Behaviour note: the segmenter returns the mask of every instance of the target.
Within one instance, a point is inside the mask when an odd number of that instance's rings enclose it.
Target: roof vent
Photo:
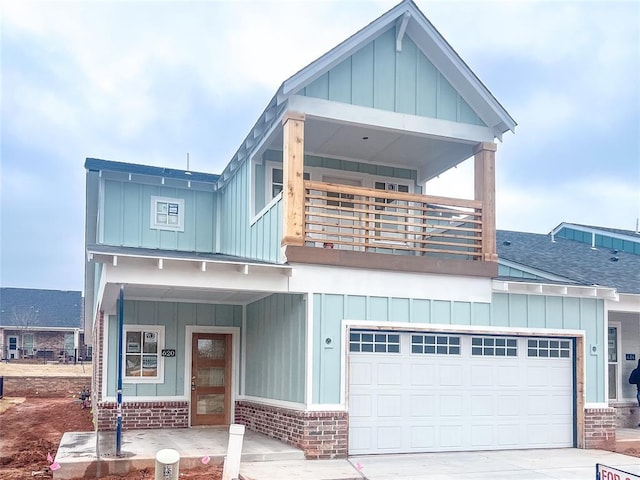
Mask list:
[[[511,244],[511,242],[507,240],[505,240],[504,242],[503,240],[503,245],[508,246],[512,245]]]
[[[611,252],[611,254],[616,255],[617,255],[619,251],[617,249],[613,249]]]
[[[619,257],[615,256],[612,256],[610,259],[610,261],[614,262],[618,262],[619,261]]]

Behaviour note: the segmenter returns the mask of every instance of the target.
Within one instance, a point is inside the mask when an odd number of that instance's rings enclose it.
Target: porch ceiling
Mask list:
[[[305,124],[304,150],[307,154],[352,160],[361,162],[418,169],[420,180],[429,180],[472,156],[475,144],[446,140],[434,137],[369,126],[357,125],[307,117]],[[278,128],[270,143],[270,148],[282,150],[282,128]]]

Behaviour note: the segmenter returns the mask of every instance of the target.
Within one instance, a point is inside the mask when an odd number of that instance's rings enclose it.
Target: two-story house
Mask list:
[[[404,1],[283,82],[220,175],[182,171],[87,158],[86,281],[86,331],[94,334],[93,406],[98,430],[115,428],[118,351],[118,296],[124,288],[122,358],[124,428],[161,428],[238,423],[301,448],[309,459],[351,454],[593,446],[598,439],[588,433],[600,429],[598,406],[605,404],[605,299],[615,294],[609,287],[544,285],[523,293],[510,280],[496,283],[495,174],[496,139],[516,128],[514,120],[411,0]],[[475,163],[472,200],[429,195],[424,183],[468,159]]]

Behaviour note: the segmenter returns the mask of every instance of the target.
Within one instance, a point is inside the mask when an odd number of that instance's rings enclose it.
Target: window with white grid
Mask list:
[[[517,338],[491,337],[472,337],[472,347],[471,352],[473,356],[486,356],[517,357]]]
[[[415,334],[411,336],[411,354],[432,354],[455,355],[460,355],[460,336],[438,335],[421,335]]]
[[[400,338],[399,334],[390,333],[362,332],[353,331],[350,333],[349,344],[350,352],[373,353],[400,353]]]
[[[537,339],[528,339],[527,344],[528,357],[551,358],[570,358],[571,346],[571,342],[567,340]]]

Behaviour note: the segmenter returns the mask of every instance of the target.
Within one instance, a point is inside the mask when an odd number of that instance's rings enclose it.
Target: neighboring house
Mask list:
[[[220,175],[87,159],[85,318],[94,343],[93,411],[98,430],[115,429],[118,352],[118,295],[124,289],[123,376],[123,428],[186,427],[237,422],[303,449],[308,458],[326,458],[350,454],[598,446],[616,435],[599,408],[607,405],[606,310],[616,291],[610,287],[541,285],[521,293],[521,279],[498,281],[495,221],[495,139],[516,128],[515,121],[411,1],[405,0],[283,83]],[[475,166],[473,199],[429,196],[424,183],[473,156]]]
[[[603,384],[607,405],[616,409],[617,425],[623,427],[638,426],[636,391],[635,386],[628,383],[629,374],[637,365],[640,358],[640,233],[632,231],[566,223],[562,223],[546,235],[507,231],[497,231],[499,262],[499,280],[520,282],[518,289],[521,294],[538,289],[571,289],[573,285],[591,286],[595,297],[600,286],[615,288],[615,294],[605,300],[603,315],[606,321],[600,336],[606,340],[604,356],[604,374]],[[589,356],[598,357],[600,346],[596,343],[588,345]],[[583,312],[575,311],[573,316],[584,318]],[[529,297],[522,295],[519,302],[526,302]]]
[[[84,347],[83,318],[83,299],[80,291],[69,291],[15,288],[0,288],[0,349],[4,360],[32,359],[62,361],[73,361],[79,358],[90,357],[91,352]]]

